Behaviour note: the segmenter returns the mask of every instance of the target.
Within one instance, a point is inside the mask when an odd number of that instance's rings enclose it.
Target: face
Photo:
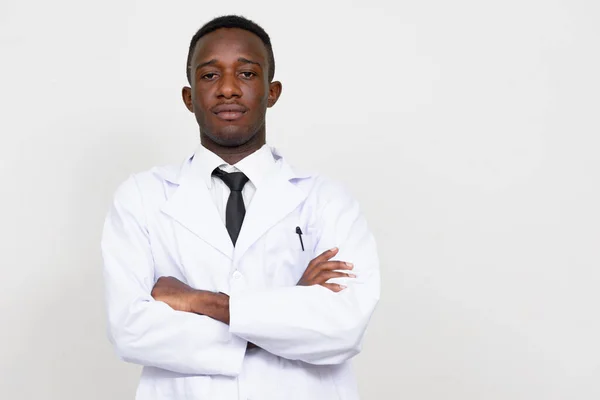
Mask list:
[[[191,87],[183,88],[183,99],[187,108],[194,113],[199,126],[203,145],[207,142],[226,147],[238,147],[254,140],[264,142],[266,109],[275,104],[281,92],[281,83],[268,81],[268,52],[260,38],[250,32],[235,28],[222,28],[204,36],[197,43],[191,62]]]

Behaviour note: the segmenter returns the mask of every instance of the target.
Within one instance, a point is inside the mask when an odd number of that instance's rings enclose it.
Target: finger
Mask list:
[[[327,270],[351,270],[355,267],[352,263],[341,261],[326,261],[315,266],[314,268],[320,271]]]
[[[353,269],[353,264],[340,261],[330,261],[315,265],[307,275],[307,279],[312,282],[316,281],[320,283],[325,282],[318,277],[324,272],[331,271],[336,271],[341,270],[339,277],[357,277],[354,275],[344,271]],[[333,276],[338,277],[338,275],[336,274]]]
[[[324,283],[333,278],[356,278],[355,274],[350,274],[345,272],[330,271],[326,271],[322,272],[312,280],[318,284],[320,284]]]
[[[346,286],[338,284],[330,283],[324,283],[320,285],[331,290],[332,291],[337,293],[346,288]]]
[[[311,263],[321,263],[326,261],[330,259],[336,255],[338,253],[339,249],[336,247],[333,248],[328,250],[322,253],[311,261]]]
[[[338,253],[339,249],[336,247],[328,250],[322,253],[318,256],[309,262],[305,272],[309,278],[316,274],[315,269],[321,263],[325,262],[333,257]]]

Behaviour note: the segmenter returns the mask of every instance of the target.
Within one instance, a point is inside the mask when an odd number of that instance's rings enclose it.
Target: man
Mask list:
[[[136,397],[141,400],[188,399],[234,400],[299,399],[358,399],[358,395],[349,360],[359,352],[364,331],[379,298],[379,272],[375,243],[355,200],[336,183],[291,167],[278,152],[266,145],[265,111],[276,103],[282,91],[281,83],[273,80],[275,65],[270,39],[261,27],[243,17],[227,16],[211,20],[192,37],[186,68],[190,87],[182,88],[183,101],[199,122],[201,145],[181,166],[162,167],[132,176],[119,187],[106,222],[102,241],[110,337],[121,359],[144,366]]]

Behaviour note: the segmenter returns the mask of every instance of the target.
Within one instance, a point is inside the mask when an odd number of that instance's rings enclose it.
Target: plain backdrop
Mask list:
[[[590,400],[600,398],[600,121],[600,7],[597,1],[476,0],[247,2],[235,1],[0,1],[0,257],[0,395],[1,399],[132,400],[140,370],[118,360],[107,341],[99,244],[103,221],[116,186],[131,174],[160,164],[181,162],[198,144],[197,124],[181,103],[180,90],[185,83],[185,62],[190,38],[205,21],[230,12],[245,15],[262,25],[272,38],[283,94],[278,104],[268,112],[268,139],[294,163],[345,182],[360,201],[378,241],[382,265],[382,299],[368,330],[364,350],[355,363],[362,399],[456,400]]]

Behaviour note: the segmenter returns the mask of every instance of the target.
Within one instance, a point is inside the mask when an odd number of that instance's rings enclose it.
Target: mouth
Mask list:
[[[237,104],[221,104],[216,106],[211,109],[212,113],[220,119],[226,121],[234,121],[242,118],[247,111],[247,108],[241,105]]]

